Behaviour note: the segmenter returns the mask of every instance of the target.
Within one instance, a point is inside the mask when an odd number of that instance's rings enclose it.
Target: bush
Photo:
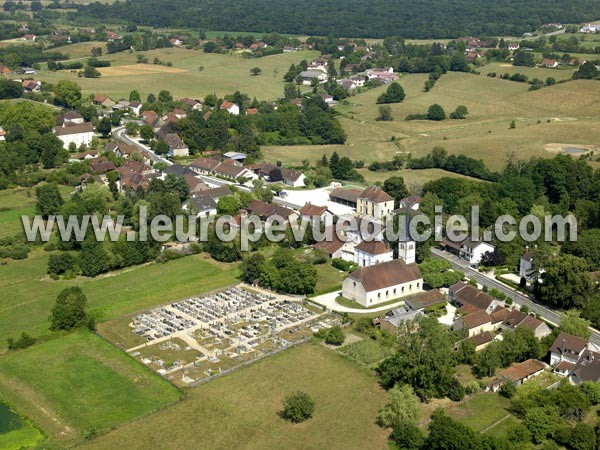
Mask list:
[[[309,395],[300,391],[298,391],[285,397],[283,405],[283,409],[281,413],[282,417],[294,423],[299,423],[311,418],[314,412],[315,406],[314,402]]]
[[[47,273],[51,275],[60,275],[74,268],[74,258],[68,253],[60,253],[58,254],[53,254],[49,256]]]
[[[36,339],[22,331],[20,339],[16,341],[12,338],[7,338],[8,345],[9,350],[19,349],[23,349],[28,347],[32,345],[36,342]]]
[[[336,258],[332,260],[332,266],[337,269],[340,270],[348,272],[354,268],[354,263],[347,261],[344,260],[340,258]]]
[[[453,380],[449,385],[447,395],[449,399],[456,402],[460,401],[464,398],[465,394],[465,389],[457,380]]]
[[[516,388],[513,383],[507,382],[509,383],[506,383],[501,387],[499,391],[499,395],[509,399],[513,397],[514,396],[516,392]]]
[[[325,339],[325,342],[330,345],[341,346],[345,340],[345,336],[340,326],[336,324],[336,326],[330,328]]]

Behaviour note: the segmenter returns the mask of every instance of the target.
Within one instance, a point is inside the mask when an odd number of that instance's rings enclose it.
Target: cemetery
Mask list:
[[[184,299],[134,316],[129,326],[132,332],[144,339],[146,343],[127,349],[129,354],[174,383],[180,385],[193,385],[227,373],[264,356],[278,352],[291,346],[306,341],[317,330],[339,324],[339,319],[324,312],[315,307],[303,304],[301,299],[279,295],[265,291],[250,290],[239,287],[232,287],[209,295]]]

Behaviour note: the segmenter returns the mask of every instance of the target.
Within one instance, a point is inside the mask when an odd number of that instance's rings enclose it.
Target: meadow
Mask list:
[[[6,349],[6,338],[18,336],[23,330],[36,337],[46,338],[50,336],[48,317],[57,295],[65,287],[79,285],[87,297],[90,314],[99,322],[115,319],[129,313],[181,298],[211,290],[238,282],[239,270],[236,265],[221,264],[213,261],[205,255],[193,255],[164,263],[154,263],[128,268],[91,279],[82,277],[74,280],[53,280],[46,275],[48,253],[41,249],[36,249],[27,260],[14,261],[9,259],[0,271],[0,349]]]
[[[178,48],[168,48],[141,52],[125,52],[104,55],[102,59],[111,61],[111,67],[101,70],[108,75],[100,78],[79,78],[76,72],[64,71],[53,72],[46,70],[40,71],[36,78],[52,83],[65,79],[77,82],[81,87],[84,94],[102,93],[115,99],[128,98],[131,89],[137,89],[144,98],[150,93],[156,94],[163,89],[169,90],[175,98],[189,97],[194,98],[202,98],[208,94],[223,96],[238,90],[258,99],[274,99],[283,95],[283,77],[292,63],[297,64],[303,59],[312,60],[319,54],[314,51],[281,54],[259,58],[245,58],[240,54],[208,54],[201,51]],[[74,44],[56,49],[69,54],[74,58],[89,56],[92,45]],[[172,62],[173,68],[152,64],[155,57],[164,63]],[[136,57],[141,54],[148,58],[149,64],[137,64]],[[252,76],[249,70],[254,67],[261,67],[262,75]],[[131,66],[136,66],[140,68],[132,71]],[[125,65],[129,70],[118,69]]]
[[[529,85],[485,76],[483,69],[481,75],[451,72],[443,75],[430,92],[423,92],[423,83],[426,78],[423,74],[402,75],[398,81],[407,93],[404,102],[391,105],[393,121],[381,122],[376,120],[378,113],[377,97],[384,91],[385,87],[376,88],[350,97],[336,109],[342,114],[340,121],[348,135],[347,143],[340,145],[286,147],[274,146],[262,149],[265,159],[298,162],[307,159],[317,162],[323,154],[330,155],[335,151],[354,160],[362,160],[367,163],[391,159],[395,154],[408,153],[418,157],[429,153],[434,146],[444,146],[449,153],[462,154],[482,160],[492,169],[501,171],[509,158],[524,159],[553,156],[543,146],[554,143],[593,144],[600,130],[600,119],[597,115],[600,93],[596,81],[580,80],[559,84],[536,91],[528,91]],[[409,114],[424,113],[433,102],[442,105],[448,115],[459,105],[466,105],[470,113],[465,120],[445,120],[440,122],[403,120]],[[514,119],[516,127],[511,129],[510,124]]]
[[[181,395],[175,387],[92,333],[82,330],[0,358],[0,397],[14,405],[19,413],[25,415],[46,431],[51,442],[57,442],[93,436],[156,410],[179,399]]]
[[[126,425],[83,446],[88,449],[125,448],[131,449],[164,448],[227,449],[231,448],[260,449],[300,448],[309,449],[347,449],[386,448],[387,432],[375,424],[377,413],[386,401],[386,393],[379,388],[374,376],[335,352],[317,344],[306,344],[260,361],[226,376],[189,390],[185,399],[173,406],[145,418]],[[314,399],[316,406],[313,418],[301,424],[290,424],[278,416],[284,396],[296,390],[305,391]]]

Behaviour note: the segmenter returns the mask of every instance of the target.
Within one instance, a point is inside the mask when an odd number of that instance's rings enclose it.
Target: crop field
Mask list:
[[[100,59],[104,59],[108,56],[105,55],[106,51],[106,43],[98,41],[91,41],[87,42],[80,42],[71,44],[57,48],[56,51],[60,52],[69,56],[70,59],[74,59],[87,58],[91,57],[91,49],[99,47],[103,49],[103,55]]]
[[[190,443],[194,442],[195,448],[211,449],[240,448],[240,442],[245,449],[279,449],[283,448],[342,449],[386,448],[387,431],[380,429],[375,422],[378,410],[386,403],[386,394],[377,385],[376,379],[366,370],[321,345],[305,344],[260,361],[226,376],[188,390],[186,398],[177,404],[145,418],[126,425],[85,445],[89,449],[124,448],[132,449],[155,448],[190,448]],[[284,396],[296,390],[307,392],[314,400],[316,407],[313,419],[301,424],[292,425],[278,416]]]
[[[64,337],[46,342],[25,350],[0,357],[0,397],[15,405],[18,412],[26,415],[36,424],[41,426],[53,441],[69,440],[104,431],[151,412],[163,406],[177,401],[181,396],[176,388],[98,337],[86,331],[80,331]]]
[[[92,279],[82,277],[74,280],[53,280],[46,276],[48,253],[40,249],[31,253],[29,259],[17,261],[8,260],[0,272],[0,349],[6,348],[6,338],[18,336],[23,330],[38,338],[48,336],[48,317],[57,295],[64,288],[73,285],[80,285],[87,297],[90,313],[100,322],[117,318],[129,313],[188,296],[236,283],[239,270],[236,265],[230,265],[213,262],[205,255],[194,255],[164,263],[153,263],[129,268]]]
[[[507,73],[511,75],[518,73],[525,75],[530,79],[537,78],[544,81],[549,77],[553,77],[556,81],[563,80],[569,80],[577,69],[574,67],[561,67],[553,69],[552,68],[536,67],[513,66],[512,64],[506,63],[494,62],[478,68],[482,75],[486,75],[487,73],[494,72],[499,76]],[[540,53],[538,57],[542,58]],[[511,81],[503,80],[509,82]]]
[[[214,93],[220,96],[233,93],[238,90],[258,99],[273,99],[283,95],[283,76],[292,63],[298,64],[303,59],[311,60],[319,54],[314,51],[281,54],[254,59],[246,58],[239,54],[206,54],[201,51],[178,48],[167,48],[143,52],[125,52],[103,55],[102,59],[111,61],[111,67],[100,70],[108,75],[98,78],[79,78],[76,72],[63,71],[53,72],[42,70],[36,77],[41,80],[55,83],[62,79],[74,81],[80,85],[84,94],[99,93],[119,99],[128,97],[130,91],[135,88],[145,97],[150,93],[156,93],[163,89],[169,90],[176,98],[188,97],[199,98]],[[136,57],[142,53],[148,60],[149,64],[136,64]],[[252,76],[249,70],[254,67],[261,67],[262,75]],[[163,63],[172,62],[172,67],[152,64],[156,57]],[[72,46],[57,47],[57,50],[69,53]]]

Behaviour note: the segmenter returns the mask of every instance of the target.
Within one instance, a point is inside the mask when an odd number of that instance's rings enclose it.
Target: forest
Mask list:
[[[329,35],[378,38],[399,34],[407,38],[454,38],[467,35],[486,36],[510,35],[517,36],[533,31],[548,22],[579,23],[597,19],[597,2],[593,0],[498,0],[490,3],[479,0],[457,0],[450,2],[435,0],[425,2],[418,0],[373,0],[369,2],[350,0],[342,3],[332,0],[305,0],[300,8],[298,3],[290,0],[250,0],[243,2],[232,0],[213,2],[206,0],[128,0],[123,2],[118,1],[111,5],[96,3],[79,6],[76,12],[70,13],[70,19],[80,23],[90,23],[98,19],[158,27],[181,27],[224,31],[271,32],[314,35]]]

